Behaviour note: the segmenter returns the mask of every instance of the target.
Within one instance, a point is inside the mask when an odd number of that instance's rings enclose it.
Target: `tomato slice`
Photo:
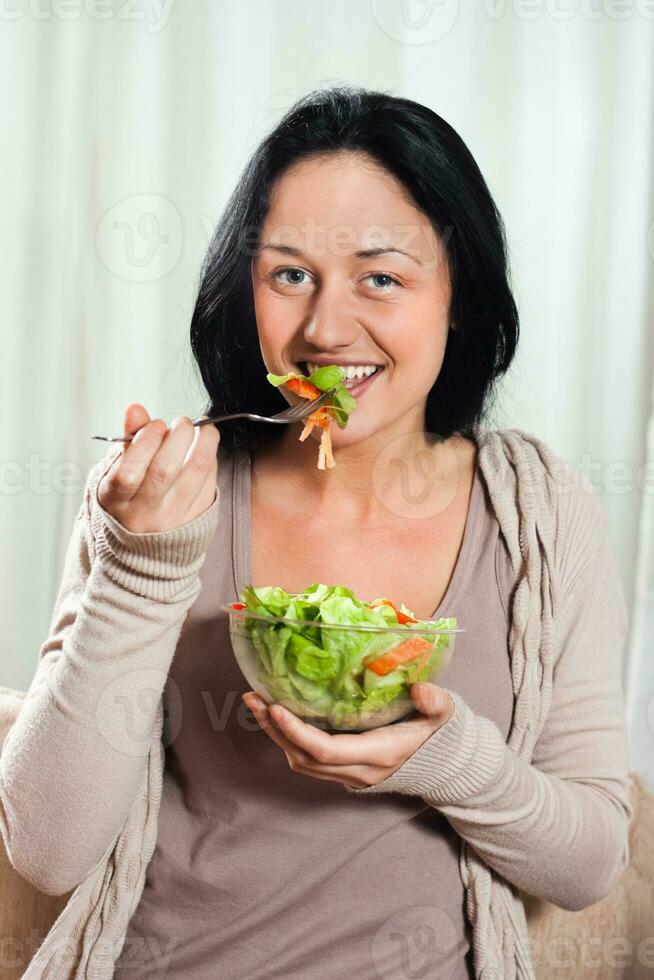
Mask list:
[[[395,603],[386,598],[380,598],[368,604],[372,609],[382,604],[390,606],[395,612],[399,623],[416,622],[418,621],[399,610]]]
[[[236,609],[242,609],[246,608],[246,604],[238,602],[234,602],[231,604],[231,608]]]

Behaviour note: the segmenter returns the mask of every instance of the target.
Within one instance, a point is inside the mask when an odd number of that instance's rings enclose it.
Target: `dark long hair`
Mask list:
[[[488,412],[497,379],[508,369],[514,355],[519,333],[519,319],[509,281],[506,239],[503,221],[479,168],[462,139],[447,122],[430,109],[414,101],[355,86],[341,85],[318,89],[300,98],[256,148],[230,197],[215,230],[202,267],[200,284],[191,324],[191,348],[208,395],[207,415],[247,411],[270,415],[287,406],[282,393],[268,383],[259,346],[253,299],[250,265],[268,209],[272,187],[290,167],[312,156],[347,150],[366,154],[399,180],[438,233],[448,262],[451,288],[450,320],[457,328],[449,331],[443,363],[426,402],[425,430],[445,438],[457,433],[471,437]],[[221,450],[229,452],[249,437],[253,423],[246,421],[221,426]],[[270,440],[282,435],[283,426],[259,426]]]

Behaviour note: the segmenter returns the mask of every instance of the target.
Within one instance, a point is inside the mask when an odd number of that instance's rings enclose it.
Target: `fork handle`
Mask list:
[[[192,421],[193,426],[197,427],[211,423],[217,423],[242,418],[247,418],[254,421],[262,421],[273,422],[278,421],[284,423],[283,419],[278,420],[270,417],[265,417],[251,413],[235,413],[214,417],[197,419]],[[107,437],[99,435],[92,435],[92,439],[110,442],[123,442],[128,443],[132,441],[137,433],[136,432],[128,436],[114,437]]]
[[[302,416],[298,418],[289,418],[287,414],[288,409],[283,411],[277,416],[263,416],[253,413],[242,412],[207,418],[200,418],[192,421],[193,426],[197,426],[228,421],[235,419],[246,418],[253,421],[257,421],[284,424],[301,420]],[[132,441],[136,433],[131,435],[118,437],[107,437],[93,434],[92,439],[110,442],[122,442],[127,443]],[[333,388],[321,393],[313,402],[314,408],[324,403],[334,390]]]
[[[199,426],[211,423],[216,423],[226,421],[230,421],[236,419],[245,418],[256,421],[262,421],[273,422],[278,420],[271,417],[266,417],[252,413],[240,412],[216,417],[206,418],[202,418],[193,422],[193,426]],[[285,421],[281,419],[278,421]]]

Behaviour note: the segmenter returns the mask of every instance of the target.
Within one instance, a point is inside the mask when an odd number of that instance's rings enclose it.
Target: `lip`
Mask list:
[[[379,377],[383,372],[384,368],[380,366],[378,370],[371,375],[358,381],[353,385],[344,385],[351,393],[356,399],[369,388],[377,377]]]

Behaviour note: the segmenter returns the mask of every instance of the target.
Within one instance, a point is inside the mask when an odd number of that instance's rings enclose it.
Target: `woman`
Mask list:
[[[60,974],[121,976],[291,978],[533,976],[519,889],[576,909],[598,900],[612,888],[628,859],[628,768],[619,669],[627,614],[598,506],[546,446],[524,433],[484,431],[494,385],[512,362],[519,321],[510,288],[502,222],[474,159],[450,125],[421,104],[362,89],[337,88],[311,93],[292,108],[254,154],[226,208],[209,250],[192,324],[192,347],[210,399],[208,414],[247,410],[271,415],[285,403],[264,378],[324,362],[377,369],[352,389],[358,403],[345,429],[332,428],[335,468],[318,470],[316,438],[298,441],[298,426],[193,426],[185,416],[168,425],[135,403],[125,413],[125,432],[137,437],[93,468],[76,524],[50,632],[34,682],[2,756],[3,827],[11,860],[38,888],[58,894],[76,888],[77,910],[64,911],[57,936],[85,936]],[[248,582],[299,591],[313,581],[346,584],[360,597],[390,596],[425,619],[454,614],[467,630],[440,685],[413,685],[416,717],[360,735],[323,732],[249,692],[232,656],[223,605]],[[160,733],[167,754],[157,770]],[[28,977],[43,975],[36,956]]]

